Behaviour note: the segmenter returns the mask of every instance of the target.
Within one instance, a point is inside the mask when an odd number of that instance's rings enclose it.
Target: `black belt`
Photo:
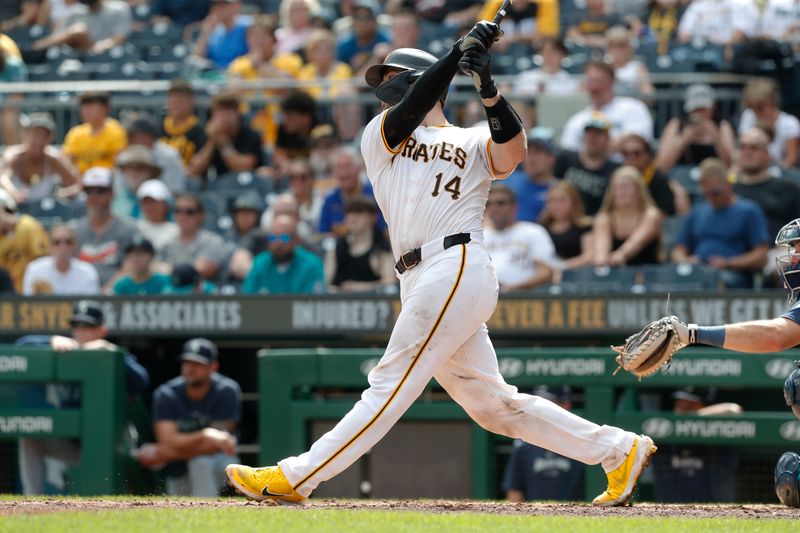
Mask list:
[[[421,247],[407,252],[401,256],[395,267],[398,273],[402,274],[406,271],[411,269],[418,265],[422,260],[422,250]],[[469,243],[471,239],[470,233],[459,233],[444,237],[443,244],[443,251],[456,245]]]

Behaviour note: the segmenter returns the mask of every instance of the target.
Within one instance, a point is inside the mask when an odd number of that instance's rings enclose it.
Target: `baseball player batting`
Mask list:
[[[250,499],[301,502],[322,482],[336,476],[373,447],[392,427],[426,387],[432,376],[483,429],[522,440],[588,464],[601,464],[608,475],[608,489],[593,500],[595,505],[612,506],[629,502],[638,478],[657,449],[649,437],[589,422],[540,397],[518,393],[516,388],[504,382],[485,323],[496,309],[498,284],[493,265],[482,243],[482,219],[491,182],[506,177],[526,155],[526,140],[520,118],[499,92],[490,73],[489,47],[501,34],[496,22],[480,21],[441,59],[417,49],[397,49],[382,64],[369,67],[365,81],[375,89],[383,110],[366,127],[360,144],[375,197],[387,221],[400,284],[402,308],[383,356],[368,376],[369,387],[350,412],[331,430],[314,443],[308,452],[263,469],[231,464],[225,469],[231,484]],[[443,110],[449,84],[458,70],[471,73],[484,104],[489,127],[464,129],[447,123]]]

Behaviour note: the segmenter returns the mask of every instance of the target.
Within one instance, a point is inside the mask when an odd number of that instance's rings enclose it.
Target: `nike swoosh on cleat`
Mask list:
[[[269,491],[269,485],[266,485],[262,490],[261,492],[263,496],[289,496],[292,494],[288,493],[276,493]]]

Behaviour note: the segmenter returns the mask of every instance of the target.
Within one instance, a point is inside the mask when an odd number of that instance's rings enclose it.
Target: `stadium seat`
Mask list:
[[[137,48],[129,44],[117,46],[98,54],[87,54],[82,57],[83,63],[121,63],[139,60],[140,58],[140,54]]]
[[[141,50],[143,58],[150,62],[169,62],[180,61],[186,58],[189,54],[189,48],[183,43],[177,44],[165,44],[153,45]]]
[[[260,178],[251,172],[231,172],[220,177],[208,183],[208,191],[226,198],[230,198],[235,197],[246,191],[255,191],[261,195],[264,196],[271,192],[271,186],[268,181]]]
[[[170,46],[181,42],[183,38],[181,28],[175,25],[159,23],[148,26],[145,30],[132,33],[129,38],[129,42],[135,46],[141,49],[152,46]]]
[[[564,293],[572,294],[579,293],[615,292],[630,292],[636,283],[636,270],[630,267],[586,267],[564,271],[560,287]]]
[[[65,201],[57,200],[48,197],[36,202],[28,202],[20,204],[20,212],[31,216],[37,219],[48,230],[54,225],[58,223],[65,223],[75,217],[75,211],[72,205]]]
[[[143,3],[138,5],[132,9],[133,20],[136,22],[148,22],[151,17],[151,9],[149,3]]]
[[[693,204],[704,199],[701,192],[698,181],[699,177],[699,168],[689,165],[679,165],[672,168],[669,172],[669,178],[673,179],[685,188],[690,197]]]
[[[700,265],[671,263],[660,265],[648,265],[641,267],[643,285],[646,290],[656,292],[680,292],[704,290],[711,290],[719,287],[719,280],[717,272],[708,266]]]
[[[129,61],[124,63],[104,63],[92,74],[92,78],[96,80],[133,80],[140,81],[154,79],[155,73],[151,70],[147,69],[146,63],[142,62]]]

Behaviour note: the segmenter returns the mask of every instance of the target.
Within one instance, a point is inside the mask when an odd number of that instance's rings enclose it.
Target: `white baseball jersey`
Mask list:
[[[545,399],[518,393],[516,388],[504,383],[485,323],[492,315],[497,304],[498,284],[494,268],[483,244],[475,240],[446,249],[403,274],[401,284],[401,309],[383,356],[367,377],[370,386],[347,415],[305,453],[279,461],[281,471],[296,492],[306,497],[321,483],[337,475],[377,444],[434,378],[483,428],[534,444],[588,464],[601,464],[608,473],[624,462],[636,436],[619,428],[598,425],[580,418]],[[369,123],[362,138],[362,151],[375,196],[388,224],[395,256],[450,234],[462,232],[480,232],[484,208],[492,178],[488,129],[463,129],[455,127],[419,127],[396,151],[387,146],[382,135],[384,112]]]
[[[393,151],[384,140],[382,124],[386,116],[385,111],[372,119],[365,129],[361,141],[361,148],[375,197],[388,225],[392,248],[396,260],[407,251],[438,238],[457,233],[481,231],[483,215],[492,178],[490,147],[491,140],[488,128],[461,128],[450,125],[438,127],[418,127],[406,141]]]

